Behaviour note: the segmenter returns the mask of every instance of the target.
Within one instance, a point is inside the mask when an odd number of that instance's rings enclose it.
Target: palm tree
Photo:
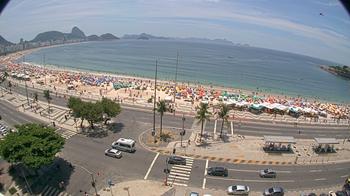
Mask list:
[[[162,122],[164,113],[168,111],[168,108],[164,100],[162,100],[158,102],[157,105],[156,111],[159,113],[160,113],[160,136],[162,136]]]
[[[227,105],[222,103],[220,106],[220,111],[218,113],[218,118],[222,119],[222,125],[221,127],[220,138],[222,138],[222,135],[224,123],[227,123],[228,122],[229,114],[229,109]]]
[[[0,85],[5,81],[8,76],[9,76],[7,72],[5,71],[1,78],[0,79]],[[2,96],[4,96],[3,93],[4,95],[4,91],[2,91]]]
[[[209,108],[208,104],[204,103],[200,103],[200,107],[197,108],[197,113],[195,117],[195,118],[199,120],[198,124],[199,123],[201,123],[201,127],[200,142],[201,142],[203,131],[204,122],[207,120],[209,121],[211,114],[208,110]]]
[[[52,97],[50,95],[50,91],[48,90],[44,90],[43,94],[44,92],[44,96],[48,103],[48,113],[50,113],[50,102],[52,99]]]
[[[10,93],[12,93],[12,85],[11,81],[8,81],[8,86],[10,90]]]
[[[36,92],[35,91],[33,96],[34,102],[38,102],[38,93]]]

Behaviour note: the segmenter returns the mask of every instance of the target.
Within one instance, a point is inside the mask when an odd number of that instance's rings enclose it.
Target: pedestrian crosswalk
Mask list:
[[[62,192],[58,189],[50,186],[48,185],[46,185],[40,195],[41,196],[69,196],[71,195],[66,192]]]
[[[193,164],[194,159],[189,157],[184,157],[186,160],[186,165],[173,165],[171,169],[167,179],[168,184],[173,185],[184,186],[188,186],[188,182],[190,179],[191,172]]]
[[[64,129],[59,128],[55,131],[63,137],[63,138],[68,139],[77,134],[77,132],[72,131],[65,129]]]

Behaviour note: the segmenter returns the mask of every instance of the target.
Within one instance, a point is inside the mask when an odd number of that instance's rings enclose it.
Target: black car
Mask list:
[[[208,175],[217,176],[222,176],[226,177],[228,176],[228,172],[227,168],[221,167],[211,167],[207,169],[207,173]]]
[[[178,156],[170,156],[168,159],[168,163],[170,164],[185,165],[186,165],[186,159],[182,157]]]

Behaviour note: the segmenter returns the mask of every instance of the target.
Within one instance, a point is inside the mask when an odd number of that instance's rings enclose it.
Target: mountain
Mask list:
[[[105,33],[107,34],[103,34],[99,37],[103,40],[110,40],[119,39],[119,38],[110,33]]]
[[[142,34],[137,35],[139,34],[126,34],[121,38],[124,39],[141,39],[145,40],[152,39],[170,39],[167,37],[156,36],[144,33],[140,33]]]
[[[12,45],[14,44],[10,42],[5,39],[1,36],[0,37],[0,45],[6,46],[11,45]]]
[[[76,27],[73,27],[71,33],[66,34],[68,40],[69,39],[85,39],[86,37],[83,31],[81,31],[78,27],[74,26]]]
[[[57,31],[49,31],[47,32],[41,33],[36,36],[33,40],[30,41],[33,42],[44,42],[54,40],[65,40],[66,38],[65,34],[61,32]]]
[[[99,36],[95,35],[91,35],[87,37],[87,40],[90,41],[99,41],[101,38]]]

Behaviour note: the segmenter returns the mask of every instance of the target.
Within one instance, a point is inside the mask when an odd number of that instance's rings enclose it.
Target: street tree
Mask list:
[[[10,93],[12,93],[12,85],[11,81],[8,81],[8,88],[10,89]]]
[[[72,116],[73,114],[74,118],[79,118],[81,119],[80,126],[81,128],[83,125],[83,123],[85,119],[83,115],[84,104],[87,104],[84,102],[79,98],[73,97],[71,96],[68,100],[67,106],[72,112]]]
[[[200,103],[200,105],[197,109],[197,112],[195,118],[199,120],[198,123],[201,123],[201,128],[200,139],[200,143],[202,140],[203,130],[204,126],[204,122],[208,120],[209,122],[211,114],[208,110],[209,108],[209,107],[207,103]]]
[[[6,80],[8,76],[9,76],[7,72],[5,71],[1,77],[0,80],[0,85],[2,85]],[[4,92],[5,91],[2,91],[2,97]]]
[[[34,92],[33,96],[34,102],[38,102],[38,93],[36,92]]]
[[[16,127],[18,131],[16,132],[12,132],[5,136],[3,140],[0,141],[0,153],[1,157],[10,163],[15,164],[22,164],[29,168],[33,169],[37,169],[43,166],[53,163],[56,154],[61,150],[63,146],[65,141],[59,134],[55,133],[55,129],[43,125],[37,124],[23,124]]]
[[[160,136],[162,136],[162,131],[163,117],[164,113],[168,111],[168,108],[164,100],[162,100],[158,102],[157,105],[156,111],[160,114]]]
[[[81,105],[83,105],[82,112],[82,117],[86,119],[89,123],[91,128],[94,129],[94,123],[95,123],[103,121],[103,108],[102,108],[100,103],[98,102],[94,103],[90,102],[86,102]]]
[[[229,109],[227,105],[223,103],[220,106],[220,111],[218,113],[218,118],[222,119],[222,124],[220,134],[220,138],[222,138],[223,128],[225,123],[228,123],[229,113]]]
[[[48,113],[50,113],[50,105],[52,98],[50,94],[50,91],[49,90],[45,90],[43,91],[44,95],[44,98],[47,100],[48,104]]]
[[[103,114],[107,116],[104,119],[104,124],[106,125],[108,120],[109,120],[114,117],[115,117],[121,113],[121,108],[119,103],[116,103],[110,99],[106,98],[102,98],[101,102],[99,102],[100,106],[102,107],[103,113]]]

